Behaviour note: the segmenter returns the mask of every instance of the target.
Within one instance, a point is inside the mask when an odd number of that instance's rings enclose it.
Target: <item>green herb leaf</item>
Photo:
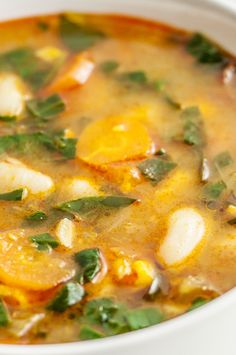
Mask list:
[[[44,251],[50,250],[51,247],[53,249],[59,246],[59,243],[48,233],[42,233],[44,234],[40,234],[33,236],[29,237],[30,241],[34,243],[39,251]]]
[[[204,187],[203,192],[204,197],[209,201],[216,200],[218,199],[226,188],[226,186],[224,182],[223,181],[219,181],[214,183],[209,183]]]
[[[44,119],[48,119],[52,118],[65,111],[65,104],[64,102],[59,95],[55,94],[43,99],[37,99],[39,100],[34,99],[27,102],[27,107],[30,112],[36,117]]]
[[[78,281],[82,284],[89,282],[91,282],[94,278],[100,271],[102,266],[101,263],[101,257],[100,250],[96,248],[94,249],[86,249],[79,252],[75,254],[75,260],[79,266],[80,268],[78,275]]]
[[[236,218],[234,218],[228,221],[226,222],[230,225],[236,225]]]
[[[59,206],[57,206],[57,208],[63,211],[70,212],[75,212],[83,215],[95,210],[96,210],[101,207],[110,208],[115,208],[126,207],[135,202],[137,200],[135,199],[123,196],[93,196],[95,197],[91,197],[81,198],[77,200],[66,202]]]
[[[31,48],[17,48],[17,49],[4,53],[0,57],[0,69],[5,70],[11,70],[17,73],[24,80],[29,84],[36,90],[47,84],[52,78],[55,72],[55,67],[52,67],[50,64],[43,61],[36,56],[34,52]]]
[[[119,63],[116,61],[112,60],[108,60],[108,61],[103,62],[100,67],[101,67],[101,69],[105,74],[109,74],[114,72],[119,66]]]
[[[100,332],[99,332],[95,329],[88,326],[82,326],[80,330],[80,335],[79,335],[81,340],[91,340],[103,338],[104,336],[105,335]]]
[[[60,21],[60,25],[59,30],[61,38],[64,43],[69,49],[73,51],[78,52],[82,51],[94,45],[101,40],[106,36],[101,32],[97,30],[91,28],[83,27],[76,23],[70,21],[66,16],[62,16]]]
[[[214,163],[217,167],[222,168],[224,168],[229,165],[233,163],[233,159],[230,154],[230,153],[226,151],[224,152],[223,152],[217,155],[214,159]]]
[[[123,80],[126,80],[136,84],[143,85],[148,83],[148,79],[146,73],[144,71],[140,71],[141,70],[137,71],[133,71],[125,73],[122,74],[120,78]]]
[[[45,221],[47,219],[47,215],[43,212],[42,211],[38,211],[34,213],[26,217],[26,218],[28,221],[37,222]]]
[[[75,282],[68,282],[58,293],[54,299],[52,301],[47,307],[47,309],[60,313],[64,312],[66,309],[78,303],[82,300],[85,295],[85,293],[84,289],[79,283]]]
[[[191,311],[200,307],[204,305],[210,301],[201,297],[198,298],[196,298],[192,303],[191,308],[190,306],[189,311]]]
[[[163,315],[158,309],[154,308],[142,308],[144,309],[139,309],[131,310],[127,312],[126,317],[128,323],[131,330],[136,330],[145,328],[159,323],[163,321],[164,318]]]
[[[159,92],[163,92],[166,86],[166,80],[158,79],[160,80],[155,80],[152,84],[153,89]]]
[[[87,320],[95,324],[101,324],[107,322],[111,321],[110,320],[115,314],[118,310],[119,306],[111,299],[107,298],[102,298],[98,299],[92,300],[87,303],[86,304],[84,308],[83,313]]]
[[[0,200],[7,201],[19,201],[23,200],[26,191],[23,187],[22,189],[18,189],[11,192],[0,194]]]
[[[169,105],[173,108],[177,110],[180,110],[182,107],[183,106],[169,95],[168,94],[164,94],[164,98]]]
[[[37,24],[37,27],[43,31],[47,31],[49,28],[49,24],[43,21],[39,21]]]
[[[1,299],[0,301],[0,327],[6,327],[10,322],[10,318],[7,308],[5,304]]]
[[[0,116],[0,121],[7,122],[12,122],[16,120],[16,116]]]
[[[167,174],[177,166],[177,164],[171,161],[165,160],[161,158],[155,158],[151,159],[148,159],[139,164],[138,167],[142,174],[148,179],[156,183],[160,182],[163,178],[164,179]]]
[[[204,144],[204,142],[203,125],[200,112],[198,108],[196,107],[189,107],[184,110],[181,116],[183,120],[184,124],[183,128],[184,132],[184,142],[190,145],[193,145],[200,146]]]
[[[196,32],[190,40],[187,45],[187,51],[195,57],[198,61],[199,62],[203,64],[219,64],[223,62],[224,61],[224,57],[219,48],[213,43],[208,39],[201,34]]]
[[[64,138],[64,132],[54,132],[50,133],[40,132],[34,132],[36,133],[10,135],[4,136],[0,136],[0,154],[6,152],[13,150],[15,151],[28,152],[32,151],[32,147],[36,147],[41,145],[48,149],[48,150],[55,151],[63,155],[67,159],[74,159],[76,155],[76,149],[77,139],[71,138]]]

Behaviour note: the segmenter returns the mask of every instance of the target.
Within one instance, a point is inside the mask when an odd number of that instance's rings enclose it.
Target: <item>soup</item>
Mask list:
[[[205,304],[236,285],[236,198],[234,194],[236,186],[235,142],[236,120],[235,59],[203,35],[189,33],[163,25],[127,17],[68,13],[7,22],[0,25],[0,238],[0,342],[5,343],[28,344],[68,342],[101,338],[144,328],[178,316]]]

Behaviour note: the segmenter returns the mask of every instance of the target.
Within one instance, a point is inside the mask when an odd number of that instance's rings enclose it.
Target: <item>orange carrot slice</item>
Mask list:
[[[153,147],[152,141],[144,124],[138,119],[132,116],[119,116],[117,117],[111,117],[98,120],[90,124],[82,133],[79,140],[77,150],[77,156],[82,160],[89,164],[96,166],[99,166],[110,163],[136,159],[145,157],[152,151]]]
[[[4,233],[0,236],[0,280],[5,284],[30,290],[43,291],[52,288],[74,276],[75,269],[74,271],[73,265],[59,257],[54,250],[50,253],[38,251],[21,230],[16,232]]]

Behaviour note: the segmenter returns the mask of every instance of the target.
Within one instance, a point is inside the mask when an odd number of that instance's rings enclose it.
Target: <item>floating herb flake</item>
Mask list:
[[[161,180],[165,178],[165,176],[177,166],[177,164],[171,161],[162,159],[163,158],[154,158],[152,159],[148,159],[139,164],[138,167],[141,172],[145,177],[146,178],[156,183],[160,182]]]
[[[105,38],[105,36],[102,32],[92,28],[84,27],[76,23],[71,21],[64,15],[60,19],[59,31],[61,38],[64,43],[69,49],[73,51],[78,52],[82,51],[94,45],[98,42]]]
[[[36,117],[43,119],[48,119],[52,118],[65,111],[65,103],[62,99],[58,94],[54,94],[44,99],[34,99],[27,102],[27,107],[30,112]]]
[[[55,297],[49,304],[46,309],[48,309],[55,312],[61,313],[65,311],[70,307],[78,303],[82,300],[85,295],[85,293],[84,289],[79,283],[75,282],[68,282],[58,293]]]
[[[64,203],[56,207],[57,208],[63,211],[70,212],[74,212],[83,215],[87,214],[102,207],[103,208],[117,208],[126,207],[135,202],[137,200],[136,199],[123,196],[93,196],[95,197],[90,197],[82,198]]]
[[[224,59],[224,57],[217,45],[216,45],[200,33],[195,33],[189,41],[187,45],[187,51],[191,54],[197,59],[199,63],[206,64],[219,64],[223,63]]]
[[[101,264],[101,257],[100,250],[96,248],[92,249],[86,249],[76,253],[74,257],[76,262],[79,266],[80,269],[78,273],[77,278],[80,284],[85,284],[83,283],[91,282],[94,278],[101,270],[102,265]]]

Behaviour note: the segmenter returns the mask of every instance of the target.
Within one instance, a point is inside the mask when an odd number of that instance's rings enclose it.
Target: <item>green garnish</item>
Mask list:
[[[119,67],[119,63],[114,60],[110,60],[106,61],[100,64],[102,65],[100,66],[102,71],[106,74],[108,74],[112,73]]]
[[[177,166],[177,164],[171,161],[165,160],[161,158],[154,158],[152,159],[148,159],[139,164],[138,167],[141,172],[144,176],[146,178],[156,183],[160,182],[167,174]]]
[[[106,36],[101,32],[95,29],[91,28],[84,27],[78,24],[71,21],[65,16],[63,15],[60,20],[59,30],[61,38],[65,45],[72,51],[79,52],[91,47],[101,40]]]
[[[183,106],[169,95],[168,94],[164,94],[164,98],[169,105],[173,108],[177,110],[180,110],[182,107]]]
[[[103,298],[90,301],[85,305],[83,312],[83,321],[94,326],[101,326],[106,335],[110,335],[119,334],[130,331],[140,329],[156,324],[160,323],[164,318],[162,313],[156,308],[147,308],[128,310],[122,305],[115,302],[111,299],[107,298]]]
[[[143,85],[148,83],[148,79],[146,73],[143,71],[139,70],[137,71],[133,71],[121,74],[120,78],[123,80],[125,80],[136,84]]]
[[[16,120],[16,116],[0,116],[0,121],[7,122],[12,122]]]
[[[224,61],[224,57],[220,50],[217,46],[204,36],[199,33],[197,33],[193,35],[193,36],[190,40],[187,45],[187,51],[191,54],[197,59],[199,63],[206,64],[220,64]]]
[[[42,211],[38,211],[34,213],[29,215],[28,217],[27,215],[26,219],[29,221],[38,222],[45,221],[47,219],[47,215],[43,212]]]
[[[233,163],[233,159],[228,151],[224,151],[226,152],[223,152],[217,155],[214,159],[214,164],[219,168],[224,168],[229,165]]]
[[[184,141],[186,143],[190,145],[200,146],[204,144],[203,123],[202,124],[201,114],[198,108],[199,107],[188,107],[182,112],[181,117],[183,121]]]
[[[89,197],[81,198],[77,200],[70,201],[56,207],[57,208],[63,211],[70,212],[75,212],[83,215],[89,213],[102,207],[103,208],[115,208],[126,207],[135,202],[137,200],[136,199],[123,196],[96,196],[92,197]]]
[[[219,181],[214,183],[209,183],[204,187],[203,192],[204,197],[209,201],[213,201],[218,199],[226,188],[226,186],[224,182],[223,181]]]
[[[99,298],[101,299],[90,300],[85,306],[83,312],[83,321],[92,325],[98,326],[102,327],[103,331],[104,331],[105,335],[109,335],[120,334],[129,331],[129,328],[126,319],[125,320],[126,309],[124,306],[114,302],[112,299],[106,298]]]
[[[75,260],[79,266],[80,268],[79,272],[77,277],[80,284],[85,284],[83,283],[91,282],[94,278],[100,271],[102,266],[101,265],[101,259],[100,250],[96,248],[92,249],[86,249],[79,252],[75,254]]]
[[[236,218],[234,218],[228,221],[226,222],[230,225],[236,225]]]
[[[43,99],[34,99],[27,102],[27,107],[30,112],[36,117],[44,119],[48,119],[52,118],[56,116],[60,113],[64,112],[65,108],[65,104],[61,97],[57,94],[55,94]]]
[[[52,79],[55,72],[55,67],[54,67],[42,60],[37,57],[32,49],[27,47],[25,48],[18,48],[2,54],[0,57],[0,68],[3,70],[10,70],[15,72],[24,80],[29,84],[36,90],[47,84]]]
[[[78,303],[82,300],[85,295],[85,293],[84,289],[79,283],[75,282],[68,282],[58,293],[55,297],[49,304],[46,309],[56,312],[61,313],[65,311],[68,308]]]
[[[53,249],[59,246],[59,243],[48,233],[42,233],[44,234],[40,234],[33,236],[29,237],[29,240],[34,243],[39,251],[48,251],[52,248]]]
[[[22,188],[23,189],[18,189],[11,192],[0,194],[0,200],[7,201],[21,201],[23,200],[25,195],[26,189]]]
[[[43,31],[47,31],[49,28],[49,24],[43,21],[39,21],[37,24],[37,27]]]
[[[103,334],[95,329],[89,326],[82,326],[80,330],[80,332],[79,336],[81,340],[90,340],[99,339],[104,337],[104,334]]]
[[[157,80],[155,80],[152,84],[152,86],[155,90],[159,92],[163,92],[166,86],[166,81],[161,79]]]
[[[6,327],[10,322],[10,317],[6,306],[2,300],[0,298],[0,327]]]
[[[192,303],[191,308],[190,306],[189,311],[191,311],[200,307],[204,305],[210,301],[201,297],[198,298],[196,298]]]
[[[164,318],[163,315],[158,309],[154,308],[142,308],[144,309],[139,309],[131,310],[127,312],[126,317],[128,324],[131,330],[136,330],[145,328],[159,323],[163,321]]]
[[[37,132],[26,134],[16,134],[12,135],[0,136],[0,154],[6,152],[13,150],[15,151],[28,152],[32,151],[32,147],[43,146],[49,150],[57,152],[61,154],[64,158],[69,159],[74,159],[76,154],[76,149],[77,139],[71,138],[65,138],[64,135],[66,133],[62,132],[55,132],[49,133],[41,132]]]

